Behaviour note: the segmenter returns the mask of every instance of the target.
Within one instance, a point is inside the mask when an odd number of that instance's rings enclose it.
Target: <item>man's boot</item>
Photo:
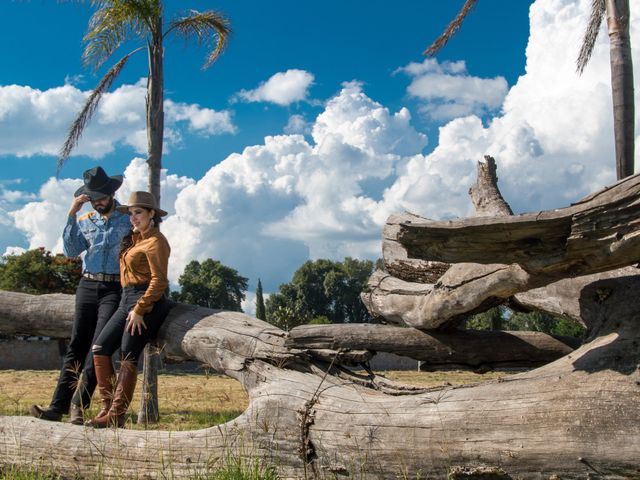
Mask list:
[[[137,377],[137,365],[133,362],[124,359],[121,363],[115,390],[110,408],[107,414],[101,417],[96,417],[87,424],[96,428],[105,428],[112,425],[119,428],[124,425],[127,410],[133,396],[135,389]]]
[[[83,408],[79,406],[72,402],[70,406],[69,417],[69,423],[76,425],[84,425],[84,412]]]
[[[31,405],[29,409],[29,413],[33,416],[40,419],[51,421],[61,421],[62,416],[63,416],[62,412],[55,411],[51,407],[47,408],[44,408],[38,405]]]

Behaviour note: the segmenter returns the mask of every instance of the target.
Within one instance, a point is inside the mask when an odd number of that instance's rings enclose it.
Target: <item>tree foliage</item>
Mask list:
[[[222,309],[234,311],[242,311],[241,303],[245,298],[248,279],[242,276],[234,269],[224,265],[216,260],[208,259],[201,263],[195,260],[190,262],[185,268],[183,274],[179,277],[178,282],[181,288],[181,292],[172,292],[171,296],[173,300],[184,303],[192,304],[215,309]]]
[[[465,322],[466,329],[481,330],[501,330],[524,331],[533,331],[542,332],[554,335],[582,338],[586,332],[585,328],[574,321],[561,317],[538,311],[526,312],[514,312],[503,306],[498,306],[484,312],[470,316]]]
[[[78,258],[68,258],[61,254],[54,255],[43,248],[29,250],[19,255],[13,255],[2,257],[0,264],[0,289],[32,294],[61,293],[73,294],[82,275],[82,261]]]
[[[371,260],[359,260],[348,257],[340,263],[324,259],[305,262],[293,275],[292,282],[281,285],[278,292],[268,298],[266,304],[267,321],[279,327],[288,330],[298,325],[314,322],[325,323],[357,323],[370,322],[371,318],[360,298],[360,294],[364,289],[375,265]]]
[[[263,288],[260,279],[258,281],[256,291],[256,318],[266,321],[266,308],[264,300],[263,292]]]

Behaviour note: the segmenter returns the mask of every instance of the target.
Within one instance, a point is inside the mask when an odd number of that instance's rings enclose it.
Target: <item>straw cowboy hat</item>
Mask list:
[[[130,194],[128,204],[116,207],[117,210],[123,213],[128,213],[128,209],[131,207],[142,207],[154,210],[158,216],[163,216],[167,215],[167,212],[159,208],[155,198],[151,193],[143,191],[135,191]]]
[[[74,194],[74,198],[84,194],[89,196],[92,201],[109,196],[113,195],[117,189],[121,186],[123,179],[123,175],[109,176],[107,174],[103,168],[98,166],[88,170],[83,173],[83,177],[84,185],[77,190]]]

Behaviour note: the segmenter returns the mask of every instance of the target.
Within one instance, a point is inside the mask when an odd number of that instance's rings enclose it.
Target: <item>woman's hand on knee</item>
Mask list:
[[[144,316],[137,314],[133,309],[128,313],[127,320],[125,330],[132,335],[142,334],[143,328],[146,329],[147,327],[144,321]]]

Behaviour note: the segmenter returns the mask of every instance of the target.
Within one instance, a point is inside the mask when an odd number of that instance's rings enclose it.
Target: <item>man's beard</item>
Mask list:
[[[112,209],[114,204],[114,200],[113,197],[111,197],[108,204],[107,205],[103,207],[95,205],[94,204],[94,208],[99,214],[103,215],[110,212]]]

